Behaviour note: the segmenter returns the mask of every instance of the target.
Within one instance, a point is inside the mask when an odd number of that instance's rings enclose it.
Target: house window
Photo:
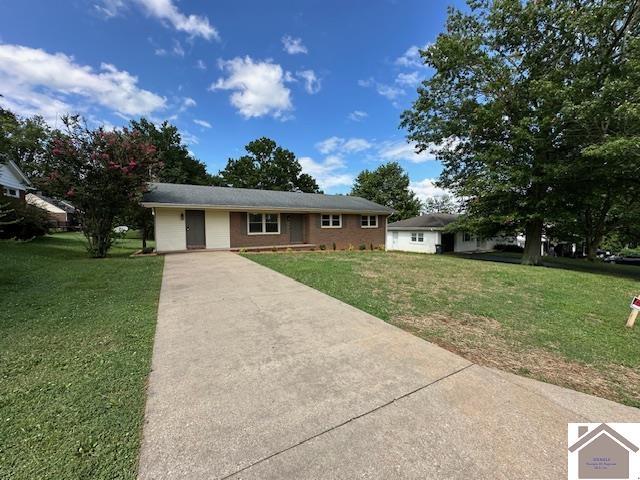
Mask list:
[[[361,228],[376,228],[377,226],[377,216],[375,215],[364,215],[362,216],[361,217]]]
[[[321,228],[341,228],[342,224],[342,215],[338,214],[321,214]]]
[[[414,243],[420,242],[424,242],[424,233],[420,232],[412,232],[411,235],[411,242]]]
[[[466,232],[464,232],[463,236],[463,240],[464,242],[468,242],[472,241],[472,237],[470,233]]]
[[[280,234],[280,215],[276,213],[249,213],[247,216],[247,230],[249,235],[266,234]]]
[[[17,198],[19,198],[19,194],[18,190],[10,188],[4,187],[3,190],[5,196],[9,196]]]

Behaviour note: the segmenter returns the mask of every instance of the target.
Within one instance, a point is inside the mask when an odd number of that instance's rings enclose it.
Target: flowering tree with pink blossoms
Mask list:
[[[106,132],[103,128],[91,130],[80,123],[78,117],[69,117],[64,120],[66,128],[61,132],[55,134],[49,143],[45,174],[40,180],[45,190],[70,201],[76,208],[79,214],[83,232],[87,240],[89,256],[96,258],[105,258],[114,238],[113,231],[115,219],[140,201],[148,182],[160,166],[154,147],[138,132],[126,128]]]

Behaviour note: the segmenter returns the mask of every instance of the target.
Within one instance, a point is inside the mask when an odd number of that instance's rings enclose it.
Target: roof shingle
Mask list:
[[[458,218],[458,214],[438,213],[431,213],[414,217],[388,224],[388,230],[400,230],[416,228],[425,228],[423,229],[432,228],[442,228],[454,222]]]

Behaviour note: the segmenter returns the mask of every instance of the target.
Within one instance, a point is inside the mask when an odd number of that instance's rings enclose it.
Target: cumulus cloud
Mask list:
[[[201,70],[206,70],[207,68],[206,64],[203,60],[199,59],[196,63],[196,68],[200,69]]]
[[[420,79],[419,72],[415,71],[410,73],[399,73],[394,81],[400,85],[411,87],[418,85],[420,83]]]
[[[372,78],[362,79],[358,80],[358,85],[364,88],[368,88],[373,87],[377,93],[386,98],[393,101],[398,97],[405,94],[405,91],[401,88],[396,86],[383,83],[379,82]]]
[[[420,54],[420,50],[424,50],[428,48],[430,44],[427,44],[421,47],[416,45],[410,47],[399,57],[395,61],[396,65],[408,68],[422,68],[426,67],[424,63]]]
[[[89,106],[100,105],[126,118],[130,116],[149,115],[166,106],[166,98],[138,87],[138,78],[125,71],[119,70],[112,64],[102,63],[97,72],[92,67],[77,64],[72,57],[61,53],[51,54],[42,50],[16,45],[0,45],[0,82],[3,96],[0,101],[4,106],[24,115],[40,114],[48,120],[54,120],[62,114],[85,110]]]
[[[452,195],[450,191],[440,188],[435,185],[436,179],[432,178],[426,178],[422,180],[417,182],[411,182],[409,188],[414,191],[419,199],[424,202],[426,199],[436,197],[441,197],[445,195]]]
[[[371,148],[372,144],[364,138],[351,138],[347,139],[335,136],[333,136],[315,144],[317,150],[324,154],[337,153],[346,154],[360,152]]]
[[[302,38],[294,38],[288,35],[284,35],[281,39],[283,46],[284,51],[291,55],[300,54],[308,54],[308,51],[306,47],[302,42]]]
[[[340,156],[335,155],[331,155],[326,157],[324,161],[318,162],[309,157],[300,157],[299,161],[302,167],[303,172],[313,176],[317,181],[319,185],[323,190],[338,186],[348,185],[352,185],[353,181],[353,176],[344,172],[346,165]]]
[[[193,98],[189,97],[185,97],[184,99],[183,97],[181,109],[184,110],[188,108],[194,107],[198,104],[197,103]]]
[[[205,128],[212,128],[212,125],[208,122],[204,120],[198,119],[194,119],[193,122],[198,125]]]
[[[358,110],[352,111],[354,112],[349,113],[348,117],[350,120],[358,122],[363,120],[368,117],[368,116],[367,112],[362,111]]]
[[[100,4],[95,5],[96,10],[102,13],[105,17],[110,18],[118,15],[121,11],[125,9],[127,3],[134,3],[140,6],[147,15],[161,21],[164,24],[169,25],[178,31],[186,33],[192,37],[201,37],[208,40],[213,39],[219,40],[219,34],[216,28],[211,25],[209,19],[205,16],[184,13],[179,10],[172,0],[103,0]]]
[[[243,58],[237,57],[231,60],[219,62],[219,67],[227,74],[227,78],[220,78],[210,86],[210,90],[229,90],[233,92],[230,97],[231,104],[246,118],[258,117],[270,115],[276,118],[286,118],[285,114],[293,109],[290,91],[285,85],[285,75],[281,66],[270,61],[254,61],[251,57],[247,56]]]
[[[302,78],[305,84],[305,90],[310,94],[314,94],[319,92],[321,88],[321,82],[313,70],[303,70],[295,73],[298,77]]]
[[[408,161],[414,163],[423,163],[429,161],[435,160],[435,155],[429,151],[425,151],[418,153],[416,151],[416,146],[415,142],[407,142],[404,140],[400,140],[396,141],[389,141],[383,142],[379,145],[378,156],[384,161]]]

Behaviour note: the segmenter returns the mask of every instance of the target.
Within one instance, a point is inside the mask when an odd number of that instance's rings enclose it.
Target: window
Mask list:
[[[342,215],[336,214],[321,214],[321,228],[341,228],[342,224]]]
[[[463,241],[466,242],[470,242],[472,239],[472,237],[470,233],[466,232],[464,232],[463,237]]]
[[[411,235],[411,242],[415,243],[418,242],[424,242],[424,233],[420,232],[412,232]]]
[[[4,187],[3,189],[4,195],[13,197],[18,198],[19,198],[19,194],[17,190],[15,189]]]
[[[362,216],[361,217],[361,228],[376,228],[377,226],[377,216],[375,215],[364,215]]]
[[[247,215],[248,233],[249,235],[264,234],[280,234],[280,215],[275,213],[250,213]]]

